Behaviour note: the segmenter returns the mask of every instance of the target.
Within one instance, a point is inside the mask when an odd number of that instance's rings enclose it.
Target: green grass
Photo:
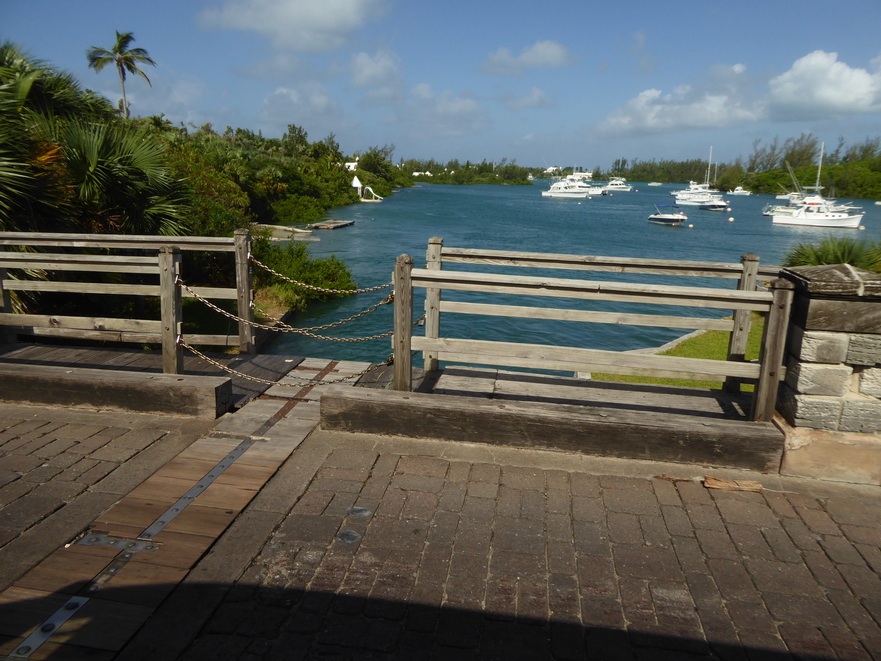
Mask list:
[[[684,340],[670,349],[659,354],[660,355],[721,360],[726,360],[730,333],[722,331],[707,331]],[[597,380],[668,385],[702,388],[721,389],[723,383],[712,381],[701,381],[617,375],[593,373],[592,378]],[[746,355],[746,360],[756,360],[759,356],[764,320],[762,316],[753,314]],[[748,392],[753,390],[753,384],[743,384],[742,390]]]

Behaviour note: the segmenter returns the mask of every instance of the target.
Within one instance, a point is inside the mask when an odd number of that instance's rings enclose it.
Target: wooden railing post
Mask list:
[[[413,322],[413,305],[411,279],[413,261],[411,256],[404,254],[397,257],[393,276],[394,290],[394,320],[393,349],[394,353],[393,386],[395,390],[408,391],[412,389],[412,369],[411,341]]]
[[[11,293],[3,286],[3,281],[7,276],[7,269],[0,266],[0,312],[5,313],[12,313]],[[16,340],[16,336],[8,326],[0,323],[0,344],[7,344],[12,343]]]
[[[790,312],[794,290],[794,283],[780,277],[770,284],[773,298],[771,308],[766,319],[762,339],[760,376],[754,393],[752,419],[759,421],[770,421],[775,414],[777,394],[780,381],[783,375],[783,365],[789,324]]]
[[[729,341],[727,360],[741,362],[745,360],[750,330],[752,312],[748,310],[736,310],[733,315],[734,325]],[[738,281],[737,290],[742,291],[755,291],[756,287],[759,262],[759,257],[751,252],[741,256],[742,273]],[[730,377],[725,382],[723,388],[726,392],[740,392],[741,379]]]
[[[440,331],[440,310],[441,290],[437,288],[427,288],[425,303],[425,336],[429,338],[438,338]],[[430,237],[426,254],[426,269],[431,270],[442,270],[441,252],[443,245],[443,239],[439,237]],[[438,352],[423,352],[424,368],[426,372],[438,369]]]
[[[235,261],[238,317],[247,321],[239,321],[239,351],[243,354],[250,354],[255,352],[255,329],[251,324],[254,320],[254,311],[251,305],[253,298],[253,288],[252,273],[249,260],[252,243],[252,239],[250,231],[246,229],[237,229],[234,234],[235,246]]]
[[[160,301],[162,328],[161,335],[163,373],[178,374],[183,371],[183,357],[181,347],[178,343],[178,338],[182,331],[182,298],[179,283],[181,257],[179,248],[175,247],[164,246],[159,249],[158,255],[160,272]]]

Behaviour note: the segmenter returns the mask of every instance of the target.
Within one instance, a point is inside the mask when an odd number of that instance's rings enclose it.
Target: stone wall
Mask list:
[[[783,275],[796,284],[788,346],[787,372],[778,397],[778,410],[791,426],[834,431],[881,434],[881,274],[864,271],[847,265],[789,268]]]

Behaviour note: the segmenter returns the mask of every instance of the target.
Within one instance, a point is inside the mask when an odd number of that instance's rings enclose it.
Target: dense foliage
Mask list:
[[[530,183],[528,176],[540,174],[539,169],[523,167],[504,159],[497,163],[484,161],[476,165],[467,160],[464,164],[455,159],[443,164],[433,160],[423,161],[411,159],[399,163],[400,170],[412,176],[414,181],[439,184],[455,184],[459,185],[482,184],[523,185]]]
[[[410,179],[390,163],[394,147],[374,147],[349,159],[332,135],[312,143],[303,129],[292,124],[280,139],[265,138],[246,129],[228,127],[218,134],[209,123],[200,127],[175,126],[162,115],[129,120],[126,100],[117,108],[81,86],[70,76],[26,54],[11,42],[0,45],[0,230],[22,231],[230,236],[235,230],[259,224],[291,224],[318,220],[332,207],[358,202],[358,191],[352,184],[354,175],[382,196],[391,194],[393,187],[410,185]],[[355,289],[349,268],[335,258],[313,259],[304,244],[286,246],[259,239],[254,246],[255,256],[296,280],[331,289]],[[131,48],[132,33],[119,33],[112,49],[91,48],[87,54],[90,66],[98,71],[112,63],[116,65],[124,98],[125,72],[145,76],[137,65],[154,64],[145,51]],[[291,309],[328,296],[264,276],[257,279],[264,299]],[[188,265],[188,276],[219,285],[233,277],[220,257],[208,254]]]
[[[784,260],[784,266],[812,266],[834,264],[849,264],[855,267],[871,271],[881,272],[881,242],[874,243],[849,237],[841,237],[829,236],[816,243],[800,243],[787,253]]]
[[[713,163],[709,175],[710,181],[721,190],[729,190],[740,184],[756,193],[775,194],[796,189],[793,175],[799,186],[811,186],[816,184],[820,155],[823,150],[820,185],[824,187],[824,194],[844,198],[881,199],[881,138],[867,139],[859,144],[847,146],[842,138],[834,149],[824,149],[820,139],[809,133],[781,142],[777,137],[767,146],[757,139],[753,144],[753,151],[747,159],[738,158],[732,163]],[[656,181],[664,183],[680,183],[693,180],[703,182],[707,178],[708,161],[698,159],[687,161],[631,161],[621,158],[616,160],[610,172],[605,173],[597,167],[594,173],[594,179],[602,179],[614,174],[635,181]]]

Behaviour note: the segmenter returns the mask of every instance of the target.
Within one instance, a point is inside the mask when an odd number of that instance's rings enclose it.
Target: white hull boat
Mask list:
[[[629,192],[632,190],[632,186],[626,183],[626,180],[622,178],[612,177],[609,181],[603,188],[605,193],[624,192]]]
[[[678,226],[687,221],[687,217],[684,212],[678,211],[678,207],[674,205],[655,205],[656,213],[649,215],[648,220],[649,223],[671,226]]]
[[[745,189],[741,186],[736,186],[733,190],[729,191],[728,195],[736,195],[747,196],[753,193],[749,190]]]
[[[817,205],[805,204],[790,212],[771,215],[773,224],[798,226],[834,228],[858,228],[863,217],[864,213],[854,213],[847,211],[837,211],[829,205]]]
[[[541,193],[542,197],[566,199],[587,199],[591,194],[591,186],[581,182],[562,180],[551,185],[550,189]]]

